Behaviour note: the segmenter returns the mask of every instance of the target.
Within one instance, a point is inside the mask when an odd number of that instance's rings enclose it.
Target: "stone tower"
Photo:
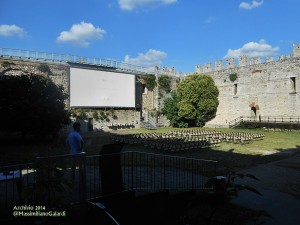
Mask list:
[[[296,57],[300,57],[300,44],[293,44],[293,56]]]

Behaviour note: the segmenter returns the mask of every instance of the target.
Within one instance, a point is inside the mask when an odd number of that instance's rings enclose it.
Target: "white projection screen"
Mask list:
[[[74,68],[70,68],[70,106],[73,107],[121,107],[128,108],[135,107],[135,75],[122,73],[111,72],[95,70],[88,69]]]

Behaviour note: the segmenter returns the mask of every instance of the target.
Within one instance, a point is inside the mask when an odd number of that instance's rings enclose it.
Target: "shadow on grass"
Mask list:
[[[266,155],[261,154],[253,155],[248,155],[235,152],[235,148],[230,148],[225,151],[219,150],[215,148],[204,148],[184,151],[175,153],[147,148],[141,144],[136,144],[132,145],[126,144],[123,149],[123,151],[137,151],[157,153],[187,157],[214,160],[219,162],[217,169],[218,176],[226,174],[228,170],[237,171],[249,168],[257,165],[271,162],[286,158],[296,154],[300,153],[300,147],[298,144],[293,148],[286,149],[282,148],[276,148],[277,153]],[[2,148],[1,155],[2,160],[7,164],[11,161],[30,162],[38,155],[49,154],[53,155],[66,153],[68,150],[64,144],[65,136],[63,136],[55,140],[45,140],[40,142],[34,139],[21,140],[15,139],[6,140],[6,142],[1,144],[4,148]],[[86,144],[85,146],[87,154],[98,154],[103,145],[111,143],[110,133],[102,132],[92,132],[83,134]],[[249,218],[253,218],[255,212],[248,209],[244,209],[235,205],[230,205],[230,211],[229,213],[228,204],[224,209],[220,207],[220,213],[224,215],[217,215],[220,220],[221,217],[223,221],[215,221],[220,223],[228,220],[232,220],[233,217],[237,218],[237,223],[242,224],[240,219],[238,219],[238,213],[246,213],[251,214]],[[190,218],[194,219],[194,221],[181,221],[184,222],[189,222],[190,224],[207,224],[205,221],[202,223],[198,219],[206,217],[200,213],[208,209],[210,203],[205,201],[211,201],[206,199],[199,202],[202,202],[186,213],[190,213]],[[30,154],[31,159],[24,156]],[[178,225],[181,222],[175,221]],[[212,207],[214,207],[214,203],[211,203]],[[19,154],[23,152],[23,156]]]

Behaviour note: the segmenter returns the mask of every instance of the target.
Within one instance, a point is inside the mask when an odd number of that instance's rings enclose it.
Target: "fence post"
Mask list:
[[[85,152],[81,152],[83,153],[79,154],[79,195],[80,203],[83,207],[85,206],[86,198],[86,154]]]
[[[79,180],[79,202],[82,215],[82,219],[83,217],[85,222],[88,218],[87,217],[86,192],[86,154],[87,153],[83,152],[78,155],[74,156],[75,157],[79,157]]]
[[[164,154],[164,166],[163,164],[164,172],[164,190],[166,190],[166,167],[165,162],[166,164],[165,159],[166,161],[166,157]]]
[[[22,171],[22,167],[20,164],[19,169],[19,179],[16,180],[17,184],[16,182],[17,186],[17,190],[18,194],[19,202],[21,205],[23,202],[22,193],[23,187],[22,189],[23,184],[22,182],[23,176]]]
[[[120,153],[122,149],[124,144],[116,143],[114,144],[107,144],[102,147],[100,154],[100,171],[102,190],[102,194],[105,195],[121,192],[124,190],[123,178],[121,160],[121,153]]]
[[[194,187],[194,160],[192,160],[192,189],[196,189]]]

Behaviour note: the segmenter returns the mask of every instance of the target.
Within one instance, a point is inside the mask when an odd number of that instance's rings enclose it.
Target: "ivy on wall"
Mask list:
[[[45,63],[42,63],[38,65],[37,68],[38,70],[42,72],[47,74],[51,74],[51,71],[49,66]]]
[[[1,64],[2,67],[7,68],[13,65],[16,65],[14,63],[6,61],[3,61]]]
[[[71,112],[71,116],[75,118],[80,118],[78,119],[86,120],[88,118],[87,111],[83,109],[72,109]]]
[[[91,110],[83,109],[72,109],[71,112],[72,117],[84,120],[87,120],[89,116],[91,116],[97,121],[103,121],[110,122],[111,119],[109,117],[116,120],[118,118],[113,109],[111,109],[108,111]]]
[[[229,74],[229,77],[230,81],[234,82],[237,78],[237,74],[235,73],[231,74]]]
[[[171,90],[171,77],[166,75],[161,75],[163,76],[158,77],[158,83],[160,87],[161,88],[167,93],[169,93]]]
[[[156,79],[155,75],[151,74],[149,75],[143,77],[143,78],[145,85],[148,90],[153,91],[156,86],[157,86]]]

